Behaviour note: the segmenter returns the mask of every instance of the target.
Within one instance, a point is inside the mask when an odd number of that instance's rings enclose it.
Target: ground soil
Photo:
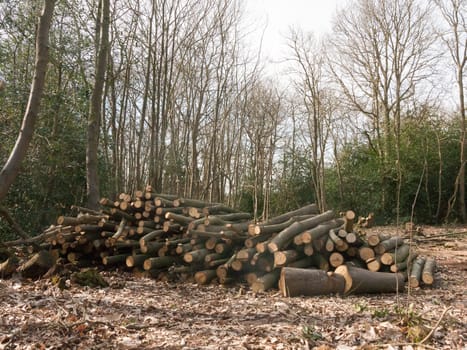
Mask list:
[[[466,313],[467,227],[423,227],[422,234],[414,238],[415,247],[420,254],[435,257],[438,265],[434,285],[408,290],[400,294],[332,296],[285,298],[276,290],[253,294],[247,285],[238,284],[228,287],[217,285],[199,286],[191,282],[177,283],[162,282],[123,271],[101,271],[110,286],[106,288],[83,287],[69,282],[69,288],[61,289],[50,279],[28,280],[19,276],[6,280],[0,280],[0,349],[322,349],[466,349],[467,340]],[[397,233],[394,227],[379,227],[372,229]]]

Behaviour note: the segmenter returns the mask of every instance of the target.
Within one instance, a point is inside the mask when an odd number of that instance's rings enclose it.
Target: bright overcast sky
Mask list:
[[[337,8],[342,8],[348,0],[245,0],[245,15],[248,22],[253,23],[254,29],[254,35],[252,35],[253,45],[257,45],[260,41],[261,35],[264,29],[262,57],[267,58],[269,62],[276,62],[281,61],[286,53],[286,36],[288,35],[290,27],[299,28],[305,31],[311,31],[318,35],[328,32],[332,29],[332,20]]]

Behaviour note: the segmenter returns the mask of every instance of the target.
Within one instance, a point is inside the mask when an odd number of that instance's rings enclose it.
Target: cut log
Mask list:
[[[306,256],[287,265],[287,267],[304,268],[314,268],[316,267],[312,267],[313,263],[313,257],[311,256]]]
[[[209,237],[204,243],[205,248],[209,250],[214,250],[217,243],[221,243],[222,241],[222,239],[218,237]]]
[[[333,267],[335,268],[343,264],[344,262],[344,258],[342,254],[338,252],[333,252],[329,257],[329,264]]]
[[[344,225],[344,230],[348,233],[352,232],[353,230],[354,221],[356,216],[354,211],[350,210],[347,210],[342,216],[345,222]]]
[[[236,212],[236,210],[232,208],[222,204],[216,204],[212,205],[206,206],[202,208],[202,212],[205,216],[217,214],[228,213],[232,213]]]
[[[196,283],[203,285],[207,284],[217,277],[216,272],[216,270],[211,269],[209,270],[205,270],[196,272],[194,276]]]
[[[397,247],[400,247],[403,243],[404,245],[404,238],[399,236],[395,236],[397,237],[392,237],[386,240],[382,241],[376,246],[373,248],[376,254],[377,254],[381,255],[394,249]]]
[[[296,217],[292,217],[286,221],[278,223],[273,224],[269,223],[261,224],[250,224],[248,227],[248,234],[251,236],[267,234],[271,235],[271,234],[280,232],[281,231],[285,229],[297,221]]]
[[[19,259],[14,255],[12,255],[0,264],[0,278],[4,279],[9,277],[15,272],[19,265]]]
[[[287,265],[292,262],[297,260],[302,257],[303,257],[303,254],[297,251],[292,249],[293,250],[278,251],[274,252],[274,267],[281,267]]]
[[[335,249],[340,252],[342,252],[346,251],[349,247],[348,243],[336,234],[335,229],[331,229],[328,233],[329,238],[331,239],[335,246]],[[330,253],[332,251],[331,249]]]
[[[312,256],[313,255],[315,251],[313,243],[308,243],[304,245],[303,246],[303,253],[308,256]]]
[[[209,262],[225,258],[225,254],[213,253],[208,253],[204,258],[204,262],[209,263]]]
[[[310,257],[312,260],[312,266],[314,266],[320,269],[325,271],[329,271],[330,267],[329,261],[328,261],[327,257],[322,254],[315,253],[314,255]]]
[[[390,267],[390,271],[393,272],[397,272],[406,271],[411,263],[418,255],[417,253],[410,253],[406,260],[392,265]]]
[[[350,246],[345,253],[346,253],[347,256],[352,257],[357,257],[359,253],[358,250],[358,248],[354,246]]]
[[[259,234],[261,235],[257,235],[250,237],[246,238],[244,242],[245,247],[249,248],[256,247],[256,244],[263,242],[269,239],[272,236],[269,234]]]
[[[346,241],[349,245],[356,246],[360,247],[363,243],[363,242],[359,235],[355,232],[348,232],[344,237]]]
[[[162,256],[164,257],[159,257],[149,258],[145,260],[143,266],[144,270],[149,271],[147,270],[162,268],[167,268],[180,260],[176,257],[170,256]]]
[[[376,293],[390,293],[399,291],[403,291],[405,283],[405,277],[402,273],[379,272],[374,272],[359,268],[342,265],[336,268],[335,273],[344,277],[345,281],[345,287],[344,292],[347,294]]]
[[[234,260],[235,262],[235,254],[233,254],[226,263],[217,267],[216,270],[216,274],[220,281],[221,281],[227,278],[229,273],[230,268],[231,270],[231,265]]]
[[[381,256],[375,256],[375,257],[368,259],[365,261],[367,269],[370,271],[375,272],[380,271],[381,267]]]
[[[342,225],[343,223],[343,219],[338,219],[330,220],[321,224],[320,224],[313,228],[307,228],[306,231],[301,234],[303,243],[306,244],[311,242],[328,233],[332,229],[336,228]],[[303,223],[303,220],[302,222],[299,223]]]
[[[167,198],[160,196],[155,196],[153,200],[154,204],[156,207],[160,207],[169,208],[174,207],[173,200],[169,199],[171,198]]]
[[[297,268],[291,267],[283,267],[280,274],[279,287],[282,295],[286,297],[305,296],[327,295],[334,294],[341,294],[344,292],[345,284],[345,280],[343,276],[330,272],[326,272],[322,270]]]
[[[117,254],[119,255],[106,256],[102,258],[102,263],[107,266],[118,265],[120,265],[125,264],[126,260],[126,258],[129,256],[126,254]]]
[[[329,237],[328,237],[325,244],[324,249],[326,252],[330,253],[334,251],[335,249],[335,244],[331,238]]]
[[[427,258],[424,265],[422,273],[422,282],[428,285],[432,285],[434,281],[434,273],[436,265],[435,259],[433,258]]]
[[[391,236],[390,234],[386,234],[374,232],[372,233],[367,234],[366,239],[367,242],[370,247],[374,247],[378,245],[380,242],[388,239],[392,237]]]
[[[164,235],[166,231],[162,230],[154,230],[150,232],[145,234],[144,236],[139,239],[139,242],[140,246],[144,246],[150,241],[152,241]]]
[[[229,259],[227,258],[222,258],[220,259],[212,260],[208,262],[206,262],[205,266],[212,268],[216,268],[220,265],[222,265],[226,263]]]
[[[261,254],[257,253],[252,259],[250,262],[251,265],[256,266],[254,267],[262,272],[271,272],[274,268],[274,256],[267,252]]]
[[[172,212],[167,212],[165,215],[165,219],[168,220],[174,221],[179,224],[182,225],[187,225],[194,220],[193,218],[180,214],[176,214]]]
[[[232,270],[233,270],[238,272],[243,270],[244,271],[251,270],[251,267],[249,263],[250,262],[240,261],[242,260],[234,259],[236,260],[232,261],[231,266]],[[250,268],[248,268],[249,266]]]
[[[358,218],[357,225],[364,228],[369,228],[373,226],[374,222],[374,213],[369,213],[367,217],[361,217],[361,216]]]
[[[185,253],[183,257],[183,260],[188,263],[194,263],[203,262],[207,254],[208,254],[212,252],[207,249],[203,248],[204,249],[199,249],[189,252]]]
[[[147,254],[138,254],[136,255],[131,255],[126,257],[126,266],[129,267],[138,267],[143,266],[145,260],[151,257]]]
[[[277,284],[279,279],[280,273],[280,269],[274,269],[274,270],[268,273],[267,273],[259,278],[252,284],[251,288],[254,293],[263,292],[267,290],[276,286],[277,288]]]
[[[374,258],[376,255],[374,250],[373,249],[373,248],[366,246],[363,246],[358,249],[360,259],[366,262],[367,261],[370,259]]]
[[[85,214],[86,215],[81,215],[77,217],[61,216],[60,215],[57,219],[57,223],[58,225],[67,226],[73,226],[83,224],[96,224],[102,219],[109,217],[105,215],[100,215],[100,216]]]
[[[165,242],[153,241],[146,242],[142,245],[140,240],[139,245],[140,243],[140,249],[143,254],[156,254],[160,248],[162,248],[165,244]]]
[[[243,236],[247,236],[248,234],[248,228],[251,223],[248,221],[244,221],[246,222],[230,223],[229,223],[225,225],[227,229],[234,231],[237,233],[241,233]]]
[[[249,213],[241,212],[237,212],[235,213],[221,214],[213,215],[209,215],[208,214],[207,219],[216,218],[221,220],[225,222],[229,222],[230,221],[234,222],[250,220],[253,216]]]
[[[250,261],[250,260],[253,256],[257,252],[255,248],[246,248],[238,251],[236,255],[236,259],[240,261]]]
[[[30,278],[37,278],[43,275],[51,268],[52,268],[56,261],[54,257],[50,252],[45,250],[41,250],[35,254],[28,260],[19,266],[17,270],[23,277]]]
[[[384,253],[381,257],[381,263],[385,264],[386,265],[392,265],[406,260],[409,255],[410,251],[410,246],[406,244],[403,244],[395,249],[394,252],[388,252]]]
[[[173,206],[177,207],[181,206],[188,207],[193,207],[202,208],[207,207],[214,204],[209,203],[205,201],[195,199],[185,198],[177,198],[173,200]]]
[[[319,210],[317,205],[313,203],[305,206],[293,211],[288,212],[270,219],[265,223],[268,225],[280,223],[286,221],[295,216],[305,215],[310,214],[319,214]]]
[[[420,286],[421,278],[423,270],[426,260],[426,258],[422,256],[418,256],[413,263],[412,266],[409,277],[408,278],[408,283],[411,288],[416,288]]]
[[[222,254],[226,254],[232,251],[232,247],[230,244],[223,242],[219,242],[221,243],[217,243],[214,249],[216,253]]]

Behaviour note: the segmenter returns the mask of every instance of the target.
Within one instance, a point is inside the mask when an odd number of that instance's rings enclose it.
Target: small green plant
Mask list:
[[[303,325],[302,328],[302,336],[307,339],[310,340],[315,341],[323,339],[323,338],[322,334],[317,331],[313,325]]]
[[[429,328],[423,324],[423,318],[419,313],[414,310],[414,305],[410,304],[408,308],[400,307],[396,307],[395,311],[400,318],[399,325],[405,328],[407,337],[411,342],[417,343],[424,339],[427,335],[429,331]]]
[[[378,318],[386,318],[389,314],[389,310],[386,308],[382,308],[384,309],[374,309],[372,313],[372,316]]]
[[[367,310],[368,309],[368,305],[364,302],[359,302],[354,305],[355,310],[359,313],[361,313]]]

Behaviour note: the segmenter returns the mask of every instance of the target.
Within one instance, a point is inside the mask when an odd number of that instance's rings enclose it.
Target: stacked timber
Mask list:
[[[5,243],[6,246],[21,243],[37,253],[19,266],[18,260],[11,258],[0,264],[0,277],[19,272],[30,277],[41,276],[58,261],[80,267],[121,268],[145,273],[150,276],[164,280],[193,281],[199,284],[207,284],[214,280],[224,284],[246,281],[255,293],[278,287],[285,296],[359,292],[384,292],[400,290],[408,277],[411,286],[416,287],[421,283],[432,284],[434,263],[425,259],[422,264],[402,237],[392,237],[376,234],[365,236],[355,230],[355,214],[350,210],[337,215],[331,210],[320,213],[316,204],[310,204],[259,223],[253,221],[251,214],[237,211],[223,204],[179,197],[174,195],[154,193],[149,186],[145,191],[137,191],[132,195],[121,193],[115,201],[103,197],[100,202],[102,209],[98,211],[74,206],[75,216],[60,216],[56,223],[34,238]],[[407,274],[413,260],[417,268]]]

